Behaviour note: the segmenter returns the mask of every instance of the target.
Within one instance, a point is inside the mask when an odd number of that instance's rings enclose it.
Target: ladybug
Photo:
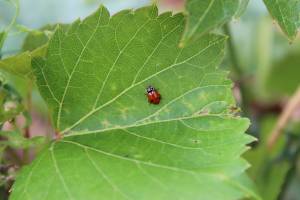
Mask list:
[[[150,86],[148,86],[146,90],[147,92],[148,102],[152,104],[159,104],[161,99],[161,95],[160,94],[154,87]]]

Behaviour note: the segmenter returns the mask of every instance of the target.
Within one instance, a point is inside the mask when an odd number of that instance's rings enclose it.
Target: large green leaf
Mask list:
[[[300,1],[298,0],[264,0],[265,3],[268,9],[271,14],[277,21],[282,29],[287,35],[290,39],[294,39],[296,36],[298,32],[298,30],[300,26]]]
[[[64,139],[52,142],[33,163],[21,172],[13,188],[11,199],[33,200],[48,199],[153,199],[157,200],[174,199],[239,199],[246,196],[256,196],[244,171],[249,165],[239,156],[247,149],[245,145],[253,139],[244,133],[249,124],[248,120],[236,117],[231,113],[230,107],[235,104],[231,92],[231,82],[225,78],[228,74],[216,68],[222,59],[226,37],[218,35],[205,35],[183,49],[177,47],[184,28],[182,15],[167,13],[158,16],[156,7],[143,8],[136,11],[129,10],[123,11],[110,18],[107,10],[102,6],[98,11],[84,20],[74,22],[66,32],[58,28],[49,43],[46,59],[35,59],[33,64],[38,86],[52,113],[54,125],[59,133],[64,134]],[[152,85],[158,89],[162,96],[161,104],[157,105],[149,104],[145,95],[145,87]]]
[[[182,39],[182,43],[185,44],[189,41],[194,39],[216,28],[226,22],[231,20],[234,15],[239,16],[243,13],[247,6],[249,0],[204,0],[206,1],[200,0],[187,0],[185,5],[186,9],[187,21],[184,33]]]

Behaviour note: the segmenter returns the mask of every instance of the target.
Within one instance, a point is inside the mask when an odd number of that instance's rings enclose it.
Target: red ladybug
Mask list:
[[[148,102],[152,104],[159,104],[161,99],[161,95],[160,94],[154,87],[150,86],[148,86],[146,90],[147,92]]]

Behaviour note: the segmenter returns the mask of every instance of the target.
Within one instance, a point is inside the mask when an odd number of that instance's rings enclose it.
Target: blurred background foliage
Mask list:
[[[231,76],[235,83],[233,90],[238,102],[243,109],[242,115],[251,119],[252,123],[248,133],[256,136],[259,140],[251,145],[252,149],[246,153],[245,157],[253,166],[247,171],[256,183],[263,199],[270,200],[280,199],[289,200],[295,200],[300,199],[300,161],[299,157],[300,143],[300,108],[295,109],[291,118],[284,128],[283,133],[278,139],[275,145],[270,149],[267,141],[283,110],[299,86],[300,80],[300,35],[293,42],[289,41],[269,14],[262,0],[251,0],[245,12],[241,17],[234,20],[216,32],[230,34],[227,51],[221,67],[231,71]],[[4,45],[0,54],[3,59],[18,53],[35,50],[36,53],[43,53],[43,49],[36,49],[47,42],[54,28],[56,23],[67,24],[78,18],[87,16],[101,4],[105,5],[112,14],[122,9],[139,7],[151,4],[150,0],[64,0],[20,0],[19,6],[14,6],[16,1],[0,0],[0,46]],[[30,150],[32,146],[42,145],[43,140],[33,136],[46,135],[52,137],[54,132],[51,128],[47,109],[42,99],[36,89],[31,79],[25,79],[0,70],[0,100],[4,106],[1,110],[1,121],[10,120],[11,124],[24,129],[15,129],[6,124],[1,124],[2,130],[0,137],[6,138],[6,143],[0,143],[0,149],[9,148],[0,158],[7,156],[9,161],[0,167],[0,183],[4,198],[6,190],[9,186],[8,180],[14,175],[16,169],[8,166],[16,163],[27,164],[34,156],[34,152]],[[184,0],[157,0],[161,12],[168,10],[176,12],[183,10]],[[7,106],[15,102],[16,108],[6,111]],[[24,53],[20,55],[20,59],[25,59],[32,54]],[[27,138],[19,137],[27,131],[31,134]],[[10,135],[13,139],[7,137],[7,130],[14,133]],[[12,23],[16,15],[16,23]],[[10,142],[16,140],[18,144]]]

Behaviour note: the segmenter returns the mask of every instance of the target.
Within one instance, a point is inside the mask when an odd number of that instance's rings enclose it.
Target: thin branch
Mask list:
[[[244,76],[242,68],[238,60],[238,54],[235,48],[234,42],[233,40],[233,36],[230,29],[230,24],[226,23],[223,28],[225,33],[225,34],[229,36],[228,40],[227,40],[229,55],[232,65],[232,69],[236,76],[236,80],[237,79],[239,83],[239,87],[241,95],[241,107],[244,114],[245,115],[249,115],[249,111],[248,110],[249,104],[247,95],[246,91],[247,91],[246,87],[243,82],[242,79],[243,81]]]
[[[13,27],[17,20],[17,18],[20,12],[20,9],[19,0],[16,1],[16,2],[12,0],[8,1],[15,7],[15,14],[9,25],[7,26],[6,31],[7,32],[9,32],[12,27]]]
[[[268,139],[268,147],[270,151],[274,145],[277,141],[282,133],[283,133],[283,129],[285,128],[294,112],[296,109],[300,104],[300,87],[299,87],[295,94],[292,97],[284,108],[283,111],[279,117],[279,119],[275,125]]]

